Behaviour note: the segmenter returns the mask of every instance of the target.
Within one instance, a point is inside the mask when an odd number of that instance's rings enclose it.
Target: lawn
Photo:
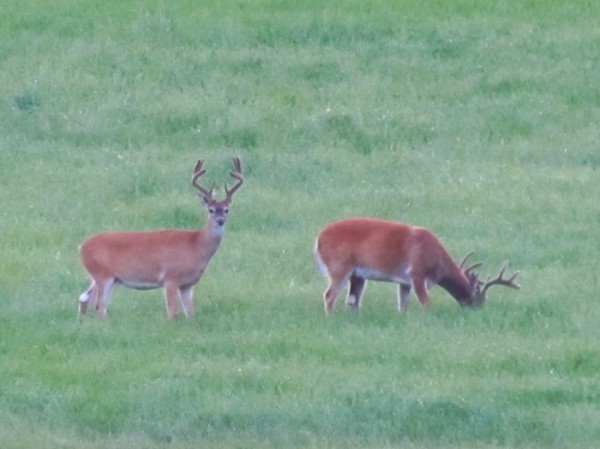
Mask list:
[[[293,2],[233,0],[214,2],[7,0],[0,11],[0,205],[0,445],[3,449],[34,448],[381,448],[596,448],[600,446],[600,280],[600,149],[600,4],[586,1],[494,2],[463,0]],[[328,222],[350,216],[373,216],[424,226],[435,232],[456,261],[472,250],[484,276],[496,275],[504,260],[520,273],[521,290],[493,287],[483,308],[463,309],[439,286],[430,291],[432,306],[423,311],[413,295],[406,314],[395,311],[395,285],[369,282],[360,311],[349,310],[340,296],[332,316],[324,316],[322,298],[326,283],[314,264],[312,249],[317,232]],[[77,320],[77,299],[89,283],[77,253],[83,238],[98,231],[202,227],[206,215],[189,180],[197,158],[207,161],[206,185],[215,180],[219,198],[234,155],[240,156],[247,180],[234,197],[223,242],[195,290],[196,316],[168,322],[162,292],[114,288],[106,322],[91,315]]]

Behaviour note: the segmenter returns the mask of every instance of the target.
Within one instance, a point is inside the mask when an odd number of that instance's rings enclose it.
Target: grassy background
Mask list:
[[[216,447],[594,448],[600,446],[600,316],[598,271],[600,231],[600,127],[600,6],[590,1],[493,2],[473,1],[229,1],[213,2],[10,0],[0,9],[0,205],[0,440],[2,448]],[[494,274],[504,259],[522,271],[520,292],[495,287],[483,309],[463,311],[443,289],[432,289],[432,309],[422,312],[413,296],[407,315],[396,315],[394,285],[370,283],[360,312],[353,313],[339,299],[333,317],[323,315],[321,296],[326,283],[315,270],[311,253],[315,235],[326,222],[350,215],[371,215],[425,226],[437,233],[455,259],[474,249],[484,275]],[[189,181],[196,158],[207,159],[209,180],[226,180],[231,155],[241,155],[248,181],[236,195],[223,243],[196,290],[197,316],[167,323],[161,291],[114,290],[107,323],[92,318],[76,321],[77,297],[88,284],[76,248],[86,235],[102,230],[201,226],[203,215]]]

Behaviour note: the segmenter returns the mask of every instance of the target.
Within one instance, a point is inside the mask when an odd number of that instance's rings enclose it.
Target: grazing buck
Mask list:
[[[324,294],[325,313],[329,314],[333,309],[336,298],[347,280],[350,284],[346,303],[353,308],[358,308],[367,280],[374,280],[398,283],[397,307],[400,312],[406,310],[409,293],[414,286],[416,295],[423,306],[429,305],[428,290],[432,285],[437,284],[446,290],[463,306],[478,306],[484,302],[487,289],[493,285],[502,285],[517,289],[521,287],[513,281],[519,273],[515,272],[509,279],[502,278],[507,264],[505,263],[497,277],[483,282],[473,270],[483,264],[478,263],[464,269],[467,258],[473,253],[468,254],[460,265],[456,265],[437,238],[429,230],[396,222],[370,218],[350,218],[329,224],[318,235],[315,246],[315,257],[323,274],[329,278],[329,285]]]
[[[193,313],[193,287],[199,281],[212,257],[219,248],[232,197],[244,181],[240,160],[236,156],[233,160],[234,169],[229,173],[237,182],[229,189],[225,183],[226,198],[220,202],[213,198],[214,183],[209,191],[198,184],[198,180],[205,172],[202,159],[197,161],[191,183],[197,190],[208,213],[206,223],[201,230],[164,230],[145,232],[104,232],[93,235],[84,241],[80,248],[80,254],[83,265],[91,277],[91,286],[79,297],[79,315],[84,314],[90,301],[95,301],[97,314],[104,320],[111,289],[115,283],[131,288],[138,289],[164,288],[168,318],[173,319],[177,318],[178,299],[186,316]]]

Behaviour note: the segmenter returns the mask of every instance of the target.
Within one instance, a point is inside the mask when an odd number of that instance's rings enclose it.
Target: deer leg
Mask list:
[[[411,291],[411,284],[399,284],[398,289],[397,306],[398,312],[403,312],[407,310],[408,302],[409,295]]]
[[[337,297],[343,285],[346,281],[348,276],[346,275],[337,275],[330,273],[329,280],[329,285],[327,289],[324,294],[324,302],[325,310],[326,314],[330,314],[332,311]]]
[[[177,310],[179,299],[179,289],[178,285],[172,282],[165,282],[164,287],[166,305],[168,317],[171,321],[177,318]]]
[[[96,282],[96,286],[95,290],[96,296],[96,312],[99,317],[104,320],[107,316],[107,306],[114,281],[112,278],[101,281]]]
[[[190,287],[180,288],[179,290],[180,296],[180,300],[182,307],[184,313],[186,317],[190,316],[194,314],[193,293],[193,288],[191,285]]]
[[[430,302],[428,296],[426,280],[420,277],[413,277],[413,284],[415,289],[415,293],[418,299],[423,307],[428,307]]]
[[[90,285],[87,290],[82,293],[79,298],[79,317],[85,314],[87,310],[88,305],[91,299],[96,297],[95,288],[96,290],[96,284],[94,280],[92,280]]]
[[[350,285],[346,302],[348,306],[357,309],[360,307],[360,303],[364,290],[366,283],[366,279],[355,275],[352,275],[350,279]]]

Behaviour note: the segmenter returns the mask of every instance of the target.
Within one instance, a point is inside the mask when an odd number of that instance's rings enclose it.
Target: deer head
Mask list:
[[[476,268],[480,267],[483,263],[476,263],[465,269],[463,267],[467,260],[473,253],[471,252],[464,258],[459,267],[463,272],[469,281],[472,288],[472,293],[468,299],[461,303],[462,306],[476,307],[481,305],[485,301],[487,289],[493,285],[502,285],[519,290],[521,286],[514,281],[520,272],[518,271],[514,272],[509,278],[505,279],[503,277],[505,271],[508,265],[508,261],[504,263],[497,277],[493,278],[488,278],[485,282],[480,280],[478,274],[472,271]]]
[[[198,180],[206,171],[203,167],[204,161],[198,160],[194,169],[192,180],[192,184],[196,189],[204,205],[207,209],[209,214],[209,220],[214,221],[218,227],[222,227],[227,219],[229,203],[231,203],[233,194],[237,191],[242,184],[244,180],[240,159],[237,157],[233,157],[233,170],[229,174],[237,181],[230,189],[225,182],[224,186],[226,197],[224,200],[218,201],[213,198],[214,182],[209,190],[199,185]]]

